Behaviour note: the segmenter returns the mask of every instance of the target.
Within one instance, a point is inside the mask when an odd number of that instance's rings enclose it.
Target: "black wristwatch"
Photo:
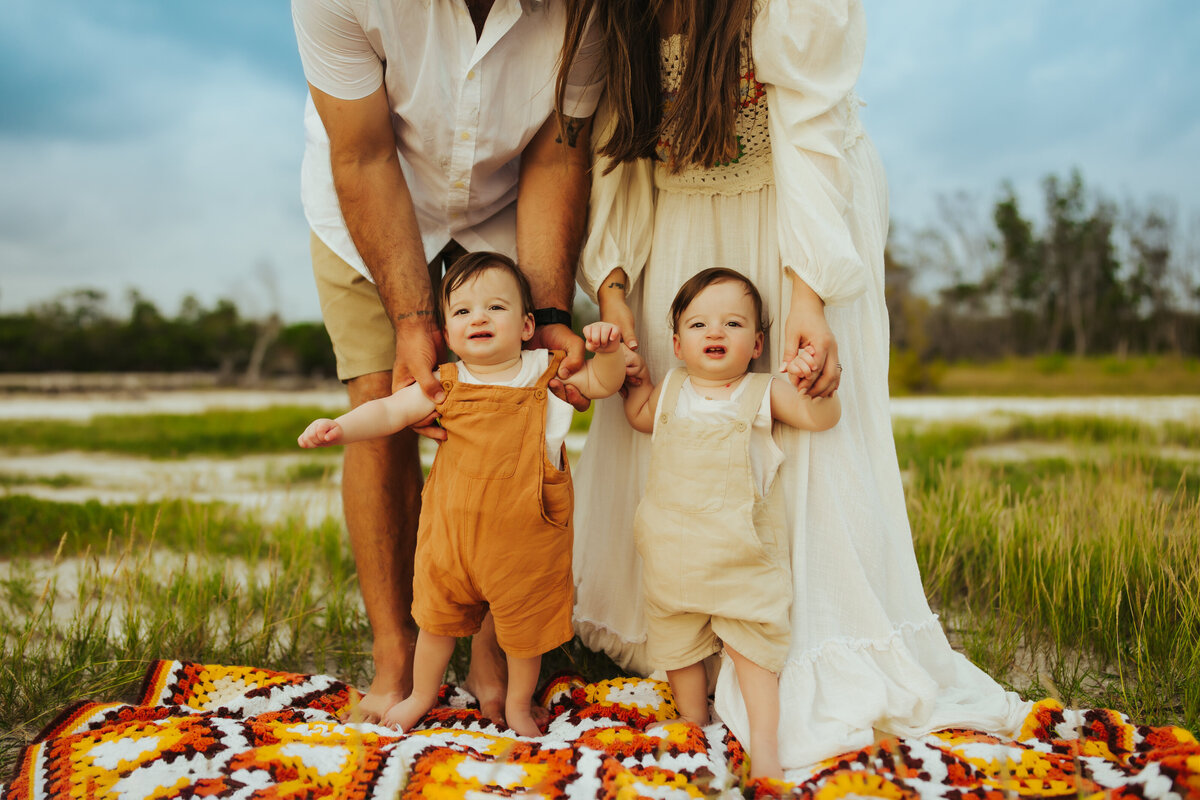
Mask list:
[[[572,317],[571,313],[555,307],[537,308],[532,312],[535,324],[535,326],[542,326],[556,324],[562,324],[570,328],[572,325]]]

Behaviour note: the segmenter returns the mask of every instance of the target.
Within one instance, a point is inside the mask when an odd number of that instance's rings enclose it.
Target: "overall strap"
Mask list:
[[[558,368],[562,361],[565,355],[565,351],[557,350],[548,350],[549,358],[549,362],[547,368],[539,377],[535,383],[534,386],[545,388],[550,380],[556,376]]]
[[[763,396],[769,389],[773,376],[768,373],[758,373],[751,372],[743,379],[748,382],[740,398],[737,415],[738,419],[752,422],[762,404]]]
[[[656,415],[659,410],[664,414],[674,413],[683,383],[687,376],[686,369],[675,367],[668,373],[661,389]]]
[[[456,362],[448,362],[439,366],[439,375],[441,380],[444,384],[447,382],[453,383],[458,381],[457,366]],[[443,388],[447,389],[450,387],[444,386]]]

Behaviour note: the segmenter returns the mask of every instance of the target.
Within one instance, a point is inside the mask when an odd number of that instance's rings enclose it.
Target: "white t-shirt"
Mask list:
[[[750,457],[755,483],[761,495],[765,497],[784,458],[782,451],[772,437],[773,419],[771,413],[770,389],[768,389],[753,420],[751,428]],[[682,384],[675,409],[676,416],[701,422],[720,423],[734,420],[737,416],[739,401],[751,381],[743,379],[727,399],[710,400],[701,395],[693,386],[689,376]],[[663,397],[660,392],[659,404]]]
[[[546,453],[551,463],[562,469],[562,446],[572,424],[574,409],[570,404],[547,391],[546,434]],[[464,383],[522,388],[535,385],[538,379],[546,370],[549,364],[549,351],[546,349],[522,350],[522,362],[520,370],[515,377],[507,381],[483,381],[472,375],[461,361],[457,363],[458,379]]]
[[[553,112],[558,61],[565,31],[566,7],[557,0],[495,0],[479,40],[463,0],[292,0],[293,21],[305,76],[314,87],[339,99],[361,99],[385,84],[401,166],[413,200],[427,262],[453,238],[469,250],[494,250],[515,258],[515,205],[521,152]],[[320,239],[364,276],[370,277],[349,236],[333,185],[328,137],[309,97],[305,113],[306,147],[302,168],[301,197],[308,222]],[[591,117],[602,89],[598,67],[601,42],[589,28],[570,78],[563,111],[571,117]]]

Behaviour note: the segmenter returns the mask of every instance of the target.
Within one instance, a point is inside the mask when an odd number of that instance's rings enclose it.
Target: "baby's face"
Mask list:
[[[679,319],[678,330],[673,339],[676,357],[684,361],[691,376],[720,381],[736,379],[747,371],[751,360],[761,354],[764,336],[757,329],[757,319],[752,297],[744,285],[727,279],[704,288],[684,310]]]
[[[445,312],[445,333],[448,347],[468,365],[499,365],[519,356],[522,344],[532,336],[534,329],[532,315],[523,312],[520,289],[515,278],[502,269],[489,269],[476,275],[451,292]]]

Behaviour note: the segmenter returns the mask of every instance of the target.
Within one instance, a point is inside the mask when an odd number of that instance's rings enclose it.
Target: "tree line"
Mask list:
[[[889,242],[885,274],[893,347],[916,362],[995,359],[1010,356],[1171,354],[1193,356],[1200,354],[1200,219],[1182,227],[1174,204],[1166,200],[1118,203],[1086,186],[1078,170],[1064,178],[1052,174],[1042,181],[1043,202],[1040,217],[1027,213],[1012,186],[1005,186],[985,218],[968,196],[942,199],[939,223],[910,237],[906,243]],[[940,283],[930,292],[920,292],[919,284],[933,275]]]
[[[263,377],[279,376],[332,377],[336,372],[330,341],[323,325],[317,321],[284,325],[275,313],[259,320],[243,317],[232,300],[221,300],[207,308],[192,296],[185,297],[176,316],[167,316],[151,301],[133,291],[128,298],[128,315],[112,313],[107,293],[94,289],[78,289],[16,314],[0,315],[0,372],[215,372],[226,382],[253,383]]]
[[[885,283],[895,360],[914,376],[938,361],[986,361],[1010,356],[1171,354],[1200,356],[1200,219],[1185,228],[1169,201],[1119,204],[1086,186],[1078,171],[1066,177],[1046,176],[1040,214],[1027,213],[1013,188],[1007,185],[987,210],[965,195],[941,199],[939,222],[912,235],[892,237],[885,257]],[[135,290],[126,297],[127,314],[113,314],[107,294],[95,289],[79,289],[16,314],[0,315],[0,372],[167,372],[214,371],[230,382],[250,382],[269,376],[334,377],[335,365],[328,337],[321,322],[282,323],[277,315],[247,319],[230,299],[206,308],[192,296],[184,299],[176,316],[168,316]],[[596,309],[577,303],[576,319],[594,316]]]

